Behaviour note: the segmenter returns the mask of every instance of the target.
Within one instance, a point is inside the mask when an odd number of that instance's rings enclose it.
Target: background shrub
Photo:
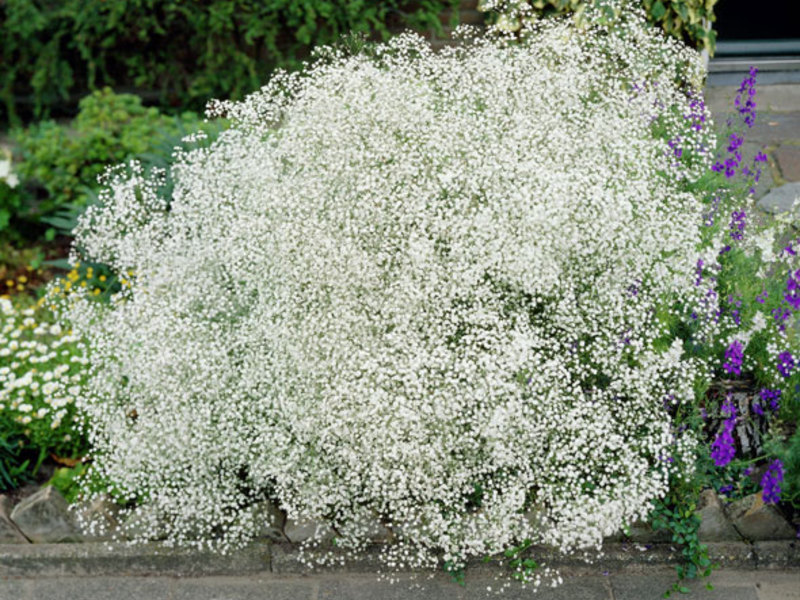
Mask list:
[[[6,0],[0,4],[0,58],[4,119],[16,120],[21,107],[19,101],[36,116],[46,115],[52,105],[101,86],[134,87],[157,91],[162,105],[202,108],[210,97],[238,98],[262,85],[275,67],[291,67],[307,56],[310,47],[335,41],[340,35],[356,31],[385,39],[394,28],[440,29],[439,15],[447,8],[457,8],[459,0],[269,0],[255,2],[248,0]]]
[[[717,33],[711,28],[714,21],[714,10],[717,0],[641,0],[641,6],[645,11],[649,22],[661,28],[668,34],[698,49],[707,50],[713,55]],[[479,7],[494,14],[494,21],[504,17],[502,24],[506,27],[516,28],[520,18],[537,18],[582,12],[596,0],[483,0]]]
[[[69,233],[75,223],[74,217],[93,197],[98,185],[98,177],[109,163],[120,163],[135,155],[160,166],[169,161],[175,147],[181,145],[181,138],[188,133],[200,130],[213,133],[219,130],[220,123],[204,123],[195,113],[185,112],[178,116],[165,115],[155,108],[144,107],[138,95],[114,94],[110,88],[94,92],[80,101],[78,115],[71,123],[64,125],[51,120],[40,122],[28,128],[16,130],[11,134],[16,145],[14,168],[21,182],[13,189],[5,185],[0,186],[0,230],[9,229],[24,235],[26,226],[36,232],[36,224],[55,224],[60,232]],[[56,211],[60,220],[53,221]]]

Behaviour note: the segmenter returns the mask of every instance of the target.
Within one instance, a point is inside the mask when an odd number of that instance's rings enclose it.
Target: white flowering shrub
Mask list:
[[[269,497],[296,519],[322,519],[335,527],[338,547],[360,549],[368,540],[371,521],[378,518],[396,537],[384,552],[389,566],[434,564],[441,557],[455,564],[529,540],[569,550],[598,547],[603,538],[650,511],[651,500],[666,492],[668,457],[691,450],[691,441],[675,436],[666,405],[690,400],[698,365],[682,357],[681,345],[659,343],[665,332],[655,310],[668,298],[692,299],[703,205],[683,184],[708,168],[714,142],[707,128],[693,128],[694,87],[703,77],[698,55],[648,28],[639,13],[625,13],[612,26],[578,27],[567,21],[548,22],[514,40],[488,36],[434,54],[421,39],[408,34],[355,55],[328,49],[302,74],[277,74],[264,89],[240,103],[220,102],[211,111],[231,118],[232,126],[212,144],[181,153],[169,174],[175,186],[170,198],[160,192],[165,174],[147,174],[135,164],[111,174],[100,206],[89,211],[76,232],[81,256],[110,265],[127,282],[107,305],[80,294],[67,314],[89,346],[92,370],[79,401],[91,421],[95,467],[142,516],[167,524],[166,534],[173,543],[216,539],[223,547],[246,540],[257,529],[252,504]],[[679,161],[669,141],[678,135],[683,148]]]
[[[75,398],[81,389],[86,360],[80,340],[74,333],[52,322],[52,316],[40,306],[25,307],[7,298],[0,298],[0,435],[4,442],[12,440],[21,442],[21,452],[6,464],[0,464],[0,490],[17,486],[24,474],[35,470],[50,453],[70,458],[84,446],[80,437],[81,420],[75,409]]]

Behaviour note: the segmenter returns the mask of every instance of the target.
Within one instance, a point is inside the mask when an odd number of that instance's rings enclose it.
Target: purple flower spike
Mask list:
[[[735,455],[735,450],[734,441],[732,435],[732,428],[727,427],[727,420],[723,429],[713,442],[711,446],[712,450],[711,457],[717,467],[723,467],[730,463]]]
[[[728,415],[723,424],[722,430],[712,443],[711,448],[712,448],[711,457],[717,467],[723,467],[730,463],[735,455],[735,443],[732,434],[736,421],[736,409],[729,397],[721,408],[721,413]]]
[[[779,503],[781,491],[780,484],[784,479],[783,466],[781,459],[776,459],[769,465],[767,470],[761,480],[762,496],[764,503]]]
[[[743,239],[743,233],[746,227],[746,215],[745,211],[734,211],[729,225],[730,231],[730,237],[735,240],[740,241]]]
[[[727,349],[725,355],[725,361],[723,364],[723,368],[730,374],[741,375],[741,369],[743,354],[743,347],[741,342],[737,340],[734,340]]]
[[[769,406],[770,410],[774,412],[778,411],[780,407],[781,391],[780,389],[774,389],[762,388],[760,392],[761,405],[764,407]],[[758,414],[763,414],[763,407],[762,412]]]
[[[800,310],[800,269],[793,274],[790,272],[787,282],[786,291],[784,295],[784,298],[789,305],[795,310]]]
[[[787,351],[781,353],[778,357],[778,361],[777,368],[779,372],[784,378],[788,378],[795,367],[795,361],[791,353]]]

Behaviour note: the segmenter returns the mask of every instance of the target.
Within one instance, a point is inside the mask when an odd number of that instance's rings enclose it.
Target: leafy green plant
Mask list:
[[[641,5],[645,12],[650,23],[660,27],[668,34],[681,40],[697,49],[706,50],[713,54],[716,40],[716,33],[711,26],[715,19],[714,8],[717,0],[642,0]],[[494,21],[512,29],[518,27],[519,19],[535,19],[566,14],[581,14],[592,0],[484,0],[478,8],[494,14]]]
[[[15,169],[21,180],[20,187],[27,196],[26,201],[16,200],[17,218],[24,221],[40,222],[58,210],[67,207],[79,212],[92,197],[92,189],[98,186],[97,179],[109,163],[120,163],[136,155],[161,151],[169,155],[172,149],[163,147],[166,142],[177,142],[183,134],[200,129],[214,129],[215,125],[205,125],[194,113],[185,113],[178,117],[165,116],[155,108],[144,107],[139,97],[128,94],[115,94],[108,88],[93,93],[81,100],[79,115],[67,126],[51,121],[44,121],[25,129],[17,129],[12,133],[19,152]]]
[[[80,490],[80,480],[86,473],[88,468],[86,464],[80,462],[71,467],[67,466],[56,469],[53,475],[45,485],[50,485],[57,489],[69,503],[75,502],[78,498]]]
[[[23,441],[21,437],[8,430],[8,429],[3,423],[2,415],[0,412],[0,490],[11,489],[18,487],[29,479],[28,474],[28,470],[29,460],[23,457],[22,445]]]
[[[674,471],[670,479],[670,490],[666,496],[654,501],[654,508],[650,516],[650,522],[654,530],[665,530],[671,534],[671,541],[680,545],[683,561],[676,566],[677,580],[663,596],[668,598],[672,592],[688,593],[688,589],[684,584],[684,580],[710,576],[714,566],[709,558],[707,546],[701,543],[698,536],[700,519],[696,512],[698,496],[704,485],[704,478],[701,473],[696,472],[687,478],[686,473],[692,473],[691,465],[678,465],[678,470]],[[712,589],[711,584],[706,584],[707,589]]]
[[[0,92],[9,121],[17,121],[19,112],[26,108],[38,117],[46,115],[50,106],[104,85],[134,87],[157,91],[163,107],[190,104],[198,110],[212,97],[240,98],[262,85],[274,67],[296,67],[314,45],[331,43],[347,32],[359,32],[386,39],[391,31],[408,27],[423,30],[441,30],[440,13],[458,6],[458,0],[385,0],[366,2],[359,0],[271,0],[257,3],[249,0],[204,0],[189,2],[178,0],[6,0],[0,4],[0,61],[5,72]]]

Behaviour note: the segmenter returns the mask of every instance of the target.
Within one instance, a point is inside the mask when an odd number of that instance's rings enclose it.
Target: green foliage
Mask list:
[[[445,9],[458,7],[458,0],[341,0],[200,0],[189,2],[181,0],[6,0],[0,4],[0,62],[5,70],[0,95],[4,101],[7,119],[14,122],[21,108],[20,98],[26,99],[34,115],[41,118],[53,104],[103,86],[122,86],[158,90],[163,106],[191,105],[200,110],[211,97],[239,98],[261,86],[275,67],[296,67],[314,45],[334,43],[341,35],[351,32],[370,34],[385,39],[393,29],[408,28],[440,31],[440,15]]]
[[[53,475],[45,485],[51,485],[59,491],[69,503],[75,502],[78,497],[80,490],[80,480],[85,474],[88,468],[85,463],[79,463],[72,467],[64,467],[56,469]]]
[[[198,117],[192,113],[185,113],[177,118],[161,114],[157,109],[144,107],[139,97],[127,94],[114,94],[109,88],[95,92],[81,100],[79,113],[69,126],[60,125],[53,121],[44,121],[24,130],[16,130],[13,135],[19,155],[15,170],[21,181],[20,186],[29,197],[26,201],[17,201],[17,217],[22,220],[38,222],[45,216],[68,205],[82,208],[91,196],[91,188],[97,187],[97,179],[109,164],[120,163],[136,155],[164,150],[163,145],[166,140],[174,140],[181,134],[204,127]]]
[[[797,428],[788,440],[784,440],[779,436],[775,436],[767,442],[767,452],[771,455],[782,460],[784,469],[784,480],[782,484],[781,500],[790,504],[796,510],[800,509],[800,428]],[[797,420],[793,420],[796,428]]]
[[[654,501],[654,508],[650,516],[650,522],[654,530],[665,530],[671,534],[673,542],[680,545],[683,562],[676,566],[678,579],[663,596],[668,597],[674,592],[687,593],[688,589],[683,584],[684,580],[700,577],[708,577],[715,566],[710,561],[707,547],[699,541],[698,534],[700,519],[696,513],[698,498],[704,483],[704,473],[692,470],[690,465],[678,465],[671,472],[669,493],[663,498]],[[707,587],[711,589],[710,583]]]
[[[713,55],[716,39],[716,32],[710,28],[715,19],[714,8],[717,0],[642,0],[641,4],[646,13],[649,22],[660,27],[668,34],[700,50],[707,50]],[[531,0],[526,3],[533,8],[537,17],[546,17],[572,13],[579,14],[590,0]]]
[[[2,422],[0,420],[0,490],[11,489],[18,487],[29,479],[28,472],[29,459],[24,458],[22,446],[25,443],[21,437],[13,432],[5,430],[2,426]]]

